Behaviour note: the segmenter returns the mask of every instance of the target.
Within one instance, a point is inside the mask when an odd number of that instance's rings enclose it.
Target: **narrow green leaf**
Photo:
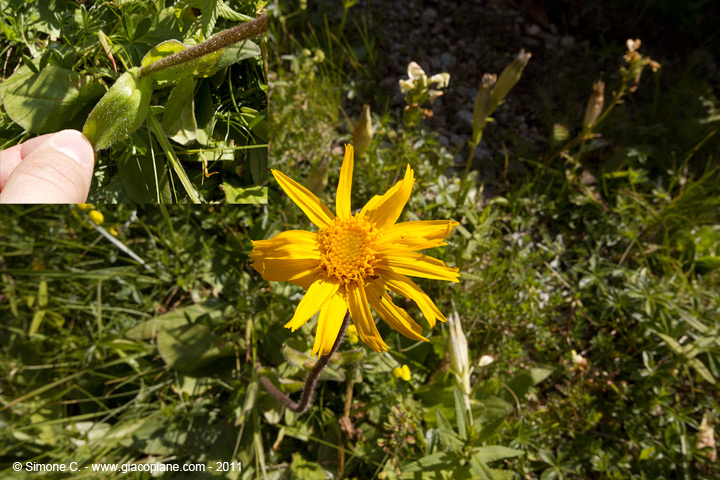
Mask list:
[[[37,310],[34,314],[28,331],[28,335],[31,336],[35,334],[38,330],[42,322],[45,317],[45,310]]]
[[[683,355],[684,351],[683,347],[673,338],[665,334],[658,332],[654,332],[665,341],[666,345],[678,355]]]
[[[467,432],[468,414],[463,398],[462,394],[456,386],[454,389],[454,395],[456,415],[456,419],[460,438],[464,440],[467,439]]]
[[[37,301],[38,307],[43,308],[47,306],[48,302],[48,298],[47,281],[43,280],[39,282]]]
[[[717,381],[710,371],[701,360],[697,358],[694,358],[689,361],[689,365],[693,367],[698,374],[704,379],[710,383],[714,385]]]

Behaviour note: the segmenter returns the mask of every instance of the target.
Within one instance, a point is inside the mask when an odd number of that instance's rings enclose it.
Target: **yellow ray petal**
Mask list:
[[[315,259],[308,258],[302,259],[269,259],[261,256],[254,259],[252,266],[255,270],[259,272],[263,278],[268,281],[288,281],[295,283],[295,281],[310,274],[316,275],[320,275],[319,262]]]
[[[351,192],[353,169],[353,157],[354,153],[353,146],[349,145],[346,145],[344,158],[341,170],[340,177],[337,189],[336,200],[336,215],[341,218],[349,218],[351,214]]]
[[[418,221],[404,222],[393,225],[385,231],[382,242],[378,248],[396,249],[399,247],[403,247],[413,250],[422,250],[446,245],[444,240],[447,236],[459,223],[451,220],[440,220],[438,221]]]
[[[396,251],[383,252],[378,263],[378,268],[384,271],[389,271],[400,274],[426,278],[457,282],[459,277],[458,268],[451,268],[446,266],[442,261],[426,255],[415,252],[402,251],[394,250]]]
[[[271,243],[261,246],[256,246],[255,250],[251,253],[250,258],[283,259],[314,259],[319,261],[320,255],[317,245],[305,245],[301,244],[295,245],[284,243]]]
[[[263,245],[267,245],[271,243],[307,244],[315,244],[317,233],[303,230],[287,230],[279,233],[267,240],[259,240],[253,241],[253,246]]]
[[[346,302],[340,294],[334,294],[322,309],[319,318],[315,340],[312,352],[313,357],[319,350],[320,356],[329,355],[336,340],[348,308]]]
[[[366,288],[366,294],[371,306],[383,319],[387,323],[393,328],[405,336],[413,340],[421,340],[428,341],[428,339],[422,336],[422,327],[413,320],[405,310],[395,305],[385,291],[385,287],[374,282],[370,282]]]
[[[310,191],[281,172],[273,169],[272,173],[280,185],[287,194],[303,211],[315,225],[321,228],[331,225],[335,217],[331,211]]]
[[[413,171],[408,164],[403,180],[398,182],[383,195],[374,197],[368,202],[362,210],[366,217],[379,228],[388,228],[396,222],[409,198],[411,193],[414,182],[414,176]]]
[[[379,333],[374,322],[368,303],[365,291],[362,286],[354,285],[347,288],[348,296],[348,305],[353,322],[357,329],[360,337],[370,348],[377,352],[383,351],[389,348],[385,343]]]
[[[319,278],[310,286],[296,309],[293,318],[284,326],[294,331],[300,327],[328,302],[337,291],[340,285],[326,281],[322,278]]]
[[[427,294],[414,282],[405,276],[388,271],[383,272],[383,278],[386,282],[385,286],[392,291],[406,298],[413,300],[426,318],[431,328],[435,326],[436,318],[444,322],[447,320]]]

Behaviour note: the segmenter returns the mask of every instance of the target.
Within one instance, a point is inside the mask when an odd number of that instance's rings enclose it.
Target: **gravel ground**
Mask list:
[[[665,79],[686,52],[691,51],[695,63],[704,66],[704,73],[710,85],[720,86],[720,75],[712,48],[696,48],[692,41],[674,30],[678,22],[664,24],[665,12],[629,12],[608,6],[613,2],[552,1],[544,2],[497,0],[452,2],[433,0],[417,0],[413,2],[367,2],[354,7],[370,15],[378,36],[377,47],[380,53],[380,68],[376,75],[379,85],[393,101],[390,106],[400,111],[404,104],[396,81],[406,77],[407,64],[412,61],[419,63],[428,75],[447,71],[451,76],[450,85],[433,106],[434,115],[429,126],[440,134],[440,141],[452,152],[457,152],[456,163],[465,163],[466,146],[471,134],[472,108],[478,85],[484,73],[499,73],[521,49],[532,52],[532,58],[520,81],[495,113],[495,122],[486,128],[483,140],[475,155],[473,167],[479,170],[484,182],[493,183],[503,176],[505,151],[513,158],[518,154],[530,156],[548,151],[547,139],[555,122],[562,121],[573,131],[581,123],[592,82],[601,77],[610,85],[618,78],[617,72],[625,47],[625,39],[638,37],[643,39],[642,52],[662,61]],[[704,29],[712,33],[713,18],[720,19],[715,9],[709,9],[699,18],[698,37]],[[512,160],[508,166],[508,173],[523,172],[523,161]]]

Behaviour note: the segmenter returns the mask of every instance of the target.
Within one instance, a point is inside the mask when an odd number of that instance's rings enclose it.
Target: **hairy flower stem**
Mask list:
[[[343,416],[349,421],[350,413],[352,402],[355,373],[355,365],[353,364],[348,368],[346,391],[346,397]],[[345,433],[342,427],[340,431],[338,446],[339,444],[338,453],[338,479],[344,479],[345,452],[344,448],[345,440]]]
[[[196,59],[211,53],[225,48],[233,44],[259,35],[267,31],[268,27],[268,15],[264,14],[256,19],[243,23],[219,33],[204,42],[190,47],[184,50],[169,56],[162,58],[151,64],[141,68],[139,74],[140,78],[164,69],[176,66]]]
[[[288,408],[293,411],[301,414],[306,412],[308,408],[318,381],[319,376],[322,371],[328,364],[340,345],[344,336],[350,321],[350,314],[348,310],[345,316],[337,337],[329,354],[324,356],[320,356],[318,360],[308,376],[305,382],[300,402],[295,402],[273,385],[271,381],[266,377],[260,375],[260,381],[270,393]]]

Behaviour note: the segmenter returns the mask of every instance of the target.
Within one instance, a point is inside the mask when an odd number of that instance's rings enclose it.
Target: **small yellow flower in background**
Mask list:
[[[347,144],[336,195],[336,214],[332,213],[318,198],[307,189],[277,170],[271,171],[283,189],[320,230],[316,232],[294,230],[278,233],[273,239],[253,241],[254,249],[250,256],[254,261],[252,265],[267,281],[288,281],[307,290],[292,318],[285,326],[295,332],[320,310],[312,356],[319,351],[322,356],[329,353],[337,337],[345,315],[349,311],[360,339],[378,353],[389,348],[380,335],[373,319],[370,306],[394,329],[411,339],[429,341],[422,335],[422,327],[413,320],[405,310],[394,304],[387,290],[415,301],[431,326],[446,319],[433,302],[408,276],[458,282],[458,269],[448,267],[441,261],[416,251],[447,245],[444,239],[458,223],[450,220],[418,221],[396,223],[410,196],[414,181],[414,173],[408,164],[404,177],[383,195],[376,195],[356,214],[352,215],[350,202],[353,167],[353,147]]]
[[[90,210],[94,208],[94,206],[93,204],[89,204],[86,203],[82,204],[76,204],[76,207],[81,210],[84,211]]]
[[[358,334],[357,329],[354,325],[350,325],[347,330],[347,334],[348,338],[349,341],[354,344],[359,342],[359,338]]]
[[[395,367],[393,371],[393,375],[397,378],[402,378],[404,381],[409,382],[411,378],[411,376],[409,368],[405,363],[402,367]]]
[[[118,236],[119,233],[115,226],[112,226],[108,228],[108,233],[109,233],[113,236]]]
[[[88,214],[88,218],[94,223],[97,225],[101,225],[102,224],[104,220],[104,216],[103,215],[100,211],[96,210],[91,210]]]

